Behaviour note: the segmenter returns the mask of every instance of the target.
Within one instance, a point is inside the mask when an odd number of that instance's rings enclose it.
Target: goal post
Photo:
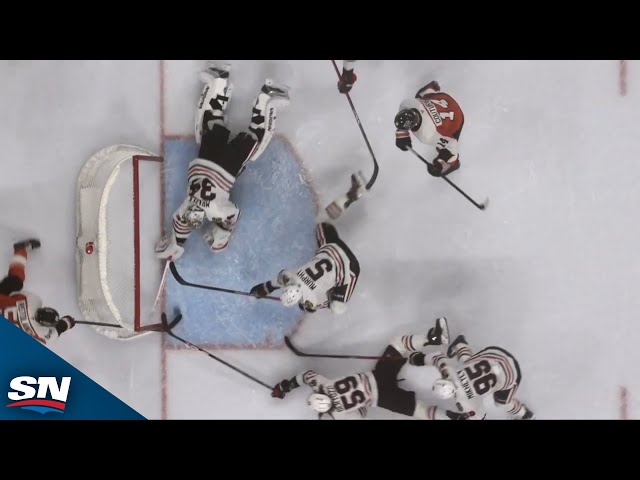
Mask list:
[[[94,326],[98,332],[111,338],[126,340],[139,337],[159,329],[166,274],[165,264],[154,257],[154,246],[162,232],[162,178],[163,158],[138,146],[120,144],[107,147],[94,154],[81,169],[77,183],[76,242],[77,290],[79,308],[87,322],[112,324],[114,327]]]

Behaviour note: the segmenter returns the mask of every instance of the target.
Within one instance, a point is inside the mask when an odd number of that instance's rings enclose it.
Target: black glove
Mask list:
[[[460,413],[448,410],[447,409],[446,414],[451,420],[466,420],[470,417],[475,415],[475,412],[470,412]]]
[[[290,391],[298,386],[296,381],[283,380],[273,388],[271,395],[272,397],[281,399],[285,398],[286,393],[290,392]]]
[[[525,407],[526,411],[526,412],[522,418],[522,420],[531,420],[535,419],[535,415],[532,411]]]
[[[466,344],[464,345],[468,344],[464,336],[465,335],[459,335],[454,341],[454,342],[450,344],[447,350],[447,356],[451,359],[454,355],[454,349],[455,351],[457,345],[461,343]]]
[[[300,303],[298,305],[300,310],[304,311],[308,313],[315,313],[317,310],[313,307],[311,303],[307,301],[308,302]]]
[[[399,149],[403,151],[407,151],[412,145],[410,134],[408,131],[398,130],[396,133],[396,145]]]
[[[68,330],[69,330],[75,326],[76,324],[75,320],[70,316],[65,316],[58,320],[58,321],[55,326],[56,330],[57,331],[59,335]]]
[[[423,87],[416,93],[415,98],[420,98],[424,95],[427,90],[432,89],[436,91],[436,92],[440,92],[440,86],[438,82],[436,81],[432,81]]]
[[[251,288],[250,293],[250,294],[259,298],[263,298],[267,296],[270,293],[264,283],[261,283]]]
[[[425,354],[421,352],[412,352],[409,358],[409,363],[410,365],[419,366],[424,366],[425,364]]]
[[[344,94],[349,93],[357,79],[355,72],[353,70],[349,71],[343,69],[342,73],[341,78],[338,83],[338,88],[340,93]]]
[[[437,160],[439,159],[435,159],[432,163],[428,164],[427,169],[429,174],[435,177],[439,177],[442,175],[443,169],[443,165]]]

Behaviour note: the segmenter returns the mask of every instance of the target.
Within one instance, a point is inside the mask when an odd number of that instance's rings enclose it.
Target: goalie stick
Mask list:
[[[306,353],[302,352],[295,347],[288,336],[283,337],[286,345],[296,356],[305,357],[327,358],[346,359],[354,359],[375,360],[379,360],[387,358],[397,360],[403,360],[405,357],[397,356],[377,356],[355,355],[347,355],[325,354],[316,354]]]
[[[178,311],[176,316],[172,322],[168,324],[167,315],[163,312],[161,318],[163,327],[163,331],[172,337],[188,346],[197,350],[203,353],[249,379],[272,391],[273,387],[236,367],[196,345],[180,337],[172,332],[172,330],[178,322],[182,319],[182,315]]]
[[[489,199],[487,197],[484,202],[479,204],[458,187],[450,180],[444,175],[439,178],[445,179],[444,180],[462,195],[476,207],[481,210],[485,210],[489,203]],[[412,152],[416,156],[423,162],[430,167],[432,165],[411,147],[408,147],[408,150]]]
[[[260,298],[250,293],[231,289],[227,289],[218,287],[208,286],[197,284],[192,283],[185,280],[178,272],[174,262],[170,262],[170,266],[169,267],[173,275],[177,282],[184,286],[222,292],[234,294],[238,295],[249,296],[253,298]],[[276,297],[270,296],[263,297],[261,298],[272,300],[280,301],[280,299]]]
[[[359,128],[363,136],[368,149],[374,163],[374,168],[373,173],[369,181],[366,186],[366,190],[369,191],[377,179],[379,168],[377,160],[370,144],[367,136],[361,123],[357,113],[354,105],[350,97],[349,93],[345,93],[346,97],[349,103]],[[339,79],[343,78],[342,77],[335,61],[336,60],[331,60],[334,68]]]

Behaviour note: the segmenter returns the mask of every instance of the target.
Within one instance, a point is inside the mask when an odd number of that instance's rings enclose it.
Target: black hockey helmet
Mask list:
[[[404,109],[399,112],[395,117],[394,123],[397,129],[404,130],[408,130],[413,128],[419,124],[420,120],[420,114],[418,110],[414,108],[409,109]]]
[[[40,325],[47,327],[55,327],[55,326],[59,319],[59,314],[55,309],[48,307],[39,308],[36,312],[35,319]]]

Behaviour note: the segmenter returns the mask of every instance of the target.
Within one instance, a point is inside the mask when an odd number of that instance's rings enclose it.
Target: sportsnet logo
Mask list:
[[[35,411],[44,415],[49,412],[64,413],[71,380],[71,377],[62,377],[60,384],[55,377],[40,377],[36,378],[28,376],[20,376],[12,379],[9,387],[13,390],[8,393],[8,398],[14,402],[5,406],[10,407],[18,407],[22,409]],[[38,385],[37,390],[30,385]]]

